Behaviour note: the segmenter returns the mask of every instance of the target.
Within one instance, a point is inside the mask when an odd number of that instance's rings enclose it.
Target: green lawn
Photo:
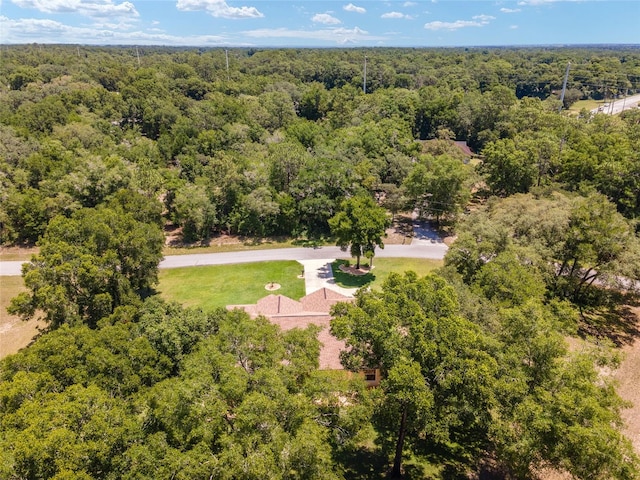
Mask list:
[[[355,265],[355,258],[350,262],[343,260],[337,260],[332,265],[335,281],[340,286],[349,288],[360,287],[368,285],[378,289],[391,272],[395,272],[402,273],[409,270],[416,272],[419,276],[423,276],[442,266],[443,262],[440,260],[408,258],[374,258],[374,268],[370,273],[360,276],[351,275],[340,271],[339,264],[346,264]],[[361,266],[367,266],[368,262],[361,262]]]
[[[295,261],[275,261],[242,264],[192,267],[160,270],[158,291],[163,298],[177,302],[188,307],[199,307],[205,309],[212,309],[232,304],[250,304],[271,293],[264,288],[271,282],[279,283],[282,287],[274,292],[297,300],[305,295],[304,280],[297,277],[302,271],[302,265]],[[332,264],[337,285],[350,288],[371,285],[379,288],[390,272],[395,271],[401,273],[408,270],[414,270],[420,277],[443,265],[441,261],[437,260],[402,258],[375,258],[374,263],[375,267],[371,273],[363,276],[351,276],[340,271],[338,265],[347,261],[339,260]]]
[[[0,276],[0,359],[10,354],[16,353],[20,349],[28,345],[38,333],[38,328],[45,328],[45,323],[37,319],[32,319],[28,321],[24,321],[15,316],[9,315],[6,309],[9,305],[11,299],[26,290],[22,276]]]
[[[264,288],[271,282],[279,283],[282,287],[272,293],[282,294],[297,300],[305,295],[305,285],[303,279],[298,278],[302,271],[302,265],[295,261],[275,261],[242,264],[194,267],[160,270],[158,290],[162,297],[189,307],[200,307],[204,309],[212,309],[232,304],[250,304],[271,293]]]
[[[588,99],[590,100],[580,100],[573,103],[569,109],[570,112],[577,114],[583,109],[591,110],[603,105],[605,102],[601,100],[600,101],[594,100]]]

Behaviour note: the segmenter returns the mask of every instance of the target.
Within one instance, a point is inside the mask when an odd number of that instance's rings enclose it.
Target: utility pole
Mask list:
[[[608,110],[610,114],[613,114],[614,110],[614,106],[616,97],[618,95],[612,95],[612,100],[611,102]],[[619,90],[618,91],[619,93]]]
[[[140,67],[140,58],[138,48],[136,45],[136,52],[138,67]]]
[[[229,80],[229,62],[228,51],[229,50],[225,49],[226,67],[227,77],[228,82]]]
[[[363,87],[363,91],[366,95],[367,81],[367,58],[365,54],[364,59],[364,72]]]
[[[566,91],[566,89],[570,67],[570,62],[568,62],[564,78],[562,90],[560,99],[560,103],[559,112],[562,110],[563,106],[564,99]]]

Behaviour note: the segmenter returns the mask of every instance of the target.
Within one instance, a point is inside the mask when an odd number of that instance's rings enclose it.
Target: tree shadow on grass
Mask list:
[[[583,314],[583,321],[579,329],[579,333],[584,336],[604,337],[608,338],[618,347],[631,344],[640,336],[640,331],[637,316],[628,305],[623,305],[614,309],[603,311],[594,311]]]
[[[323,239],[311,238],[312,239],[304,238],[299,238],[301,239],[296,239],[291,242],[292,245],[300,247],[309,248],[319,248],[326,244]]]
[[[596,305],[582,311],[579,333],[583,336],[604,337],[610,339],[618,347],[631,344],[640,337],[640,319],[633,307],[640,307],[640,299],[637,295],[606,291],[606,296],[600,305]]]
[[[332,263],[333,276],[336,284],[342,287],[349,288],[360,288],[373,282],[376,278],[375,274],[370,272],[363,275],[355,275],[344,272],[340,269],[340,265],[348,266],[351,264],[346,260],[337,260]]]
[[[348,449],[339,451],[336,455],[335,461],[342,466],[344,477],[353,480],[382,480],[388,478],[389,465],[388,460],[381,452],[364,447],[355,447]]]
[[[391,478],[392,461],[378,449],[372,449],[362,446],[343,450],[336,454],[335,461],[341,465],[344,477],[353,480],[385,480]],[[402,480],[438,480],[445,478],[452,480],[462,478],[458,475],[452,476],[443,476],[437,473],[440,468],[436,467],[434,468],[426,463],[415,460],[417,459],[407,458],[403,463],[403,469]]]

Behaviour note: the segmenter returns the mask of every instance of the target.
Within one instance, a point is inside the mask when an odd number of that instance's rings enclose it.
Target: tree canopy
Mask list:
[[[113,313],[118,307],[136,303],[157,281],[158,264],[162,256],[163,236],[158,225],[139,221],[131,214],[120,208],[99,208],[77,210],[69,219],[60,215],[51,221],[39,244],[41,251],[22,267],[25,283],[29,290],[12,300],[10,311],[29,319],[39,310],[44,312],[46,321],[53,327],[66,323],[73,324],[83,322],[95,327],[100,319]]]
[[[99,47],[4,45],[0,65],[0,244],[40,248],[24,269],[25,292],[12,301],[11,311],[26,318],[42,314],[50,327],[28,347],[0,362],[0,478],[370,478],[391,458],[395,477],[409,469],[443,479],[494,474],[506,478],[532,478],[545,466],[577,478],[638,478],[637,457],[621,431],[624,405],[606,373],[618,364],[604,337],[614,332],[617,304],[640,277],[638,226],[640,211],[640,115],[637,108],[617,115],[565,109],[578,100],[604,103],[621,94],[640,92],[640,55],[634,47],[414,49],[228,49],[230,63],[221,49],[141,47]],[[342,362],[351,371],[377,367],[383,374],[380,388],[366,391],[360,376],[318,370],[318,329],[281,331],[262,318],[251,319],[241,312],[187,310],[161,301],[153,290],[167,229],[180,241],[195,246],[223,234],[309,240],[333,238],[358,259],[373,257],[389,223],[385,207],[396,218],[414,211],[456,236],[439,274],[418,279],[414,274],[392,275],[380,290],[360,291],[354,305],[338,305],[332,331],[347,343]],[[564,106],[558,98],[567,62],[572,64]],[[362,54],[371,59],[367,92],[362,90]],[[606,307],[593,329],[588,318]],[[568,348],[566,336],[581,348]]]
[[[505,294],[491,298],[495,303],[496,324],[489,326],[476,323],[481,319],[461,307],[455,287],[436,275],[420,278],[410,272],[403,275],[391,274],[380,290],[359,291],[355,304],[339,304],[333,309],[332,333],[347,343],[341,357],[344,367],[355,372],[365,368],[380,368],[382,377],[380,388],[373,391],[374,413],[373,422],[381,449],[393,458],[392,476],[401,477],[403,456],[419,456],[439,466],[449,465],[442,475],[459,475],[474,469],[487,451],[491,451],[500,471],[515,478],[532,478],[534,470],[548,464],[581,478],[631,478],[638,473],[638,464],[630,443],[618,431],[623,403],[613,390],[611,381],[599,375],[594,362],[613,366],[616,360],[604,350],[569,352],[561,334],[567,327],[572,310],[559,304],[545,305],[541,298],[515,299],[521,285],[503,286],[511,289],[511,302],[504,302]],[[592,452],[584,455],[581,445]]]
[[[376,204],[370,196],[357,196],[345,200],[341,205],[341,210],[333,217],[329,221],[332,233],[336,238],[337,245],[344,249],[349,248],[351,255],[357,259],[356,268],[360,268],[360,256],[365,256],[373,261],[376,246],[384,248],[382,238],[390,222],[384,209]]]

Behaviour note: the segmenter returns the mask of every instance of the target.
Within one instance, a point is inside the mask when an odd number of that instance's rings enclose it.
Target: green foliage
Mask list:
[[[545,292],[545,286],[542,276],[534,267],[521,263],[512,251],[506,250],[499,254],[489,262],[483,265],[475,277],[475,283],[481,290],[484,296],[499,303],[509,305],[520,305],[531,299],[541,300]]]
[[[176,192],[173,202],[174,220],[178,225],[182,226],[182,233],[184,242],[191,242],[208,238],[211,234],[213,228],[216,223],[216,210],[215,206],[211,201],[205,187],[201,185],[186,184]]]
[[[446,255],[445,264],[454,267],[468,283],[472,283],[481,270],[495,261],[495,257],[509,249],[523,267],[542,277],[550,291],[558,295],[568,297],[579,303],[584,300],[580,297],[588,287],[597,281],[601,284],[617,285],[625,278],[636,278],[638,273],[638,260],[628,253],[638,250],[638,239],[628,221],[615,211],[615,206],[600,194],[588,193],[583,197],[556,192],[545,196],[515,195],[506,199],[491,201],[486,208],[469,216],[461,227],[459,238]],[[489,281],[481,280],[489,286]],[[525,288],[524,282],[519,288]]]
[[[53,327],[66,323],[84,322],[94,327],[100,319],[110,314],[119,306],[134,303],[157,281],[157,270],[163,243],[162,234],[158,226],[140,222],[124,210],[103,207],[96,209],[85,209],[77,211],[71,218],[57,217],[50,223],[40,243],[40,252],[22,269],[28,291],[13,299],[10,311],[29,319],[39,310],[43,311],[47,322]]]
[[[560,337],[549,323],[549,317],[540,316],[541,310],[529,307],[520,314],[506,313],[505,318],[506,359],[509,364],[509,374],[501,390],[503,396],[500,402],[499,414],[492,426],[498,453],[514,477],[529,478],[532,469],[539,465],[551,465],[577,477],[630,479],[638,476],[638,460],[629,441],[619,431],[621,423],[620,410],[625,406],[615,392],[612,383],[597,372],[593,365],[602,363],[603,356],[601,352],[586,351],[567,354]]]
[[[636,251],[638,239],[623,216],[616,212],[615,207],[603,195],[593,194],[586,197],[578,199],[571,210],[565,244],[561,257],[562,263],[558,273],[559,278],[567,274],[575,280],[568,287],[573,289],[572,296],[577,301],[584,286],[593,284],[596,280],[609,275],[616,281],[616,276],[632,276],[637,270],[637,262],[624,254],[629,250]],[[570,295],[565,287],[565,295]]]
[[[390,222],[384,209],[378,206],[370,196],[357,196],[345,200],[341,205],[341,211],[328,221],[338,246],[345,250],[349,246],[351,255],[357,259],[356,268],[360,268],[360,258],[364,255],[372,262],[376,247],[385,248],[382,239]]]
[[[128,446],[141,438],[140,424],[127,412],[127,408],[121,400],[113,398],[95,386],[83,387],[79,385],[74,385],[62,392],[44,393],[26,401],[13,413],[3,416],[2,426],[6,434],[3,439],[4,449],[11,457],[10,475],[25,478],[70,478],[94,478],[114,469],[119,457]]]
[[[277,229],[277,222],[279,218],[280,211],[280,207],[277,201],[273,197],[271,191],[266,187],[258,187],[244,197],[241,201],[238,223],[236,228],[239,234],[261,237],[274,233]]]
[[[567,98],[599,99],[638,88],[638,52],[628,48],[463,49],[379,49],[367,53],[371,65],[367,93],[361,92],[362,49],[235,49],[228,71],[221,51],[144,47],[141,66],[131,48],[86,48],[24,45],[2,48],[0,100],[0,239],[4,244],[40,242],[41,251],[25,269],[28,292],[14,300],[13,311],[29,316],[41,310],[57,330],[0,365],[0,478],[338,478],[358,473],[370,479],[374,471],[340,465],[345,453],[364,452],[359,436],[373,409],[380,444],[390,453],[394,446],[432,464],[413,476],[462,474],[484,450],[513,478],[528,478],[540,466],[549,465],[580,478],[636,478],[636,458],[619,432],[621,403],[610,384],[593,369],[602,353],[568,353],[560,335],[575,332],[578,316],[565,297],[585,306],[595,288],[625,286],[640,273],[640,244],[629,220],[638,218],[640,132],[637,111],[615,116],[559,113],[557,98],[568,57],[573,62]],[[352,312],[358,329],[341,333],[373,341],[356,343],[345,360],[352,367],[381,365],[386,375],[381,388],[366,396],[358,379],[315,370],[318,346],[314,330],[283,332],[235,313],[186,311],[154,300],[142,305],[140,298],[154,284],[162,243],[161,226],[168,221],[181,225],[186,241],[200,241],[218,232],[318,237],[329,234],[331,217],[343,226],[377,225],[341,242],[370,257],[381,242],[383,216],[337,213],[349,202],[364,202],[364,211],[379,211],[368,195],[384,193],[384,206],[395,214],[405,209],[407,197],[424,215],[455,220],[473,189],[486,185],[490,193],[511,197],[492,200],[456,227],[458,238],[448,252],[446,272],[453,284],[392,276],[381,292],[364,294]],[[472,178],[452,140],[465,140],[481,154],[480,178]],[[197,301],[214,301],[219,290],[202,272]],[[253,273],[237,270],[215,275],[227,283],[240,283]],[[278,278],[268,275],[250,295]],[[602,71],[612,80],[602,89]]]
[[[21,90],[30,83],[35,82],[39,79],[39,75],[37,69],[27,66],[25,66],[18,69],[11,74],[9,78],[9,85],[12,90]]]
[[[147,420],[155,429],[167,433],[167,442],[192,454],[204,448],[214,461],[203,466],[206,472],[218,478],[340,478],[331,458],[333,429],[344,434],[348,431],[338,426],[346,420],[349,408],[327,401],[337,394],[337,383],[330,383],[329,392],[322,388],[322,376],[315,372],[319,345],[315,337],[318,329],[296,330],[283,334],[265,319],[250,320],[247,315],[236,311],[221,318],[218,333],[199,343],[197,349],[183,360],[183,369],[178,377],[158,384],[150,391],[146,401],[149,407]]]
[[[481,170],[487,177],[487,181],[492,191],[498,194],[509,195],[516,193],[527,193],[534,184],[537,172],[536,166],[530,159],[526,152],[517,148],[515,142],[511,139],[501,139],[486,145],[483,151],[484,157]]]
[[[84,326],[76,327],[65,326],[45,336],[30,348],[6,359],[2,371],[2,380],[6,382],[7,387],[1,403],[6,412],[15,410],[25,399],[31,398],[38,392],[57,392],[74,385],[96,385],[111,396],[126,397],[146,386],[149,386],[166,377],[171,372],[171,364],[165,353],[154,344],[154,338],[140,335],[132,325],[116,324],[97,330],[92,330]]]
[[[448,155],[422,158],[420,163],[417,163],[407,176],[403,185],[408,195],[412,199],[419,214],[424,217],[433,217],[438,223],[442,218],[453,217],[460,212],[469,200],[470,194],[466,182],[469,177],[469,172],[462,162]]]
[[[204,475],[219,478],[343,478],[333,454],[357,438],[369,415],[361,382],[336,372],[318,372],[318,326],[282,332],[264,318],[250,319],[246,313],[220,311],[212,315],[187,310],[152,299],[133,315],[134,321],[123,321],[129,315],[119,312],[97,330],[66,325],[43,336],[34,346],[0,362],[0,471],[5,477],[50,478],[136,478],[161,475],[187,479]]]
[[[602,97],[603,91],[592,88],[604,64],[621,78],[633,79],[635,52],[625,51],[625,62],[620,62],[615,51],[595,49],[547,50],[526,49],[473,51],[380,49],[376,52],[367,95],[361,93],[361,52],[353,50],[265,51],[236,50],[229,77],[219,51],[188,52],[161,48],[146,49],[144,66],[139,66],[129,48],[84,49],[81,65],[77,53],[60,46],[36,54],[28,45],[7,50],[0,74],[13,89],[1,92],[0,123],[5,133],[0,154],[8,164],[2,180],[2,237],[4,242],[35,242],[56,214],[71,216],[76,209],[101,205],[119,189],[136,190],[149,197],[163,198],[167,207],[164,218],[183,227],[187,242],[198,241],[223,230],[256,235],[328,235],[328,219],[336,214],[342,201],[362,191],[376,192],[410,185],[412,201],[423,213],[439,219],[454,218],[466,202],[471,188],[468,169],[440,157],[444,154],[458,158],[455,150],[441,147],[450,139],[464,140],[483,153],[482,170],[492,193],[526,192],[536,185],[561,182],[566,189],[577,190],[584,183],[609,197],[625,217],[637,217],[637,164],[633,121],[603,116],[574,119],[557,114],[557,101],[540,101],[559,88],[568,55],[574,56],[572,71],[592,86],[570,78],[570,90],[585,97]],[[436,158],[418,160],[420,144],[414,139],[439,139],[423,148]],[[255,208],[266,198],[267,215]],[[404,207],[403,202],[390,202],[392,212]],[[176,176],[185,181],[184,186],[172,183]],[[269,187],[270,195],[253,190]]]
[[[204,313],[198,310],[184,309],[177,304],[167,303],[156,297],[150,297],[144,304],[138,315],[139,319],[137,325],[141,335],[151,343],[156,351],[172,360],[174,365],[178,365],[184,355],[188,355],[199,341],[217,332],[223,314],[221,310]]]
[[[356,371],[363,368],[380,368],[384,379],[377,397],[377,415],[373,421],[383,446],[388,453],[395,447],[394,475],[399,476],[405,445],[415,454],[430,455],[438,451],[446,457],[460,461],[464,458],[470,459],[479,454],[483,438],[486,438],[491,418],[490,412],[494,401],[493,383],[497,374],[497,366],[488,349],[489,341],[475,325],[459,316],[456,295],[441,277],[429,276],[418,279],[414,272],[403,275],[391,274],[380,291],[359,291],[355,305],[341,304],[333,308],[335,317],[332,321],[332,333],[346,342],[347,349],[342,356],[344,367]]]

